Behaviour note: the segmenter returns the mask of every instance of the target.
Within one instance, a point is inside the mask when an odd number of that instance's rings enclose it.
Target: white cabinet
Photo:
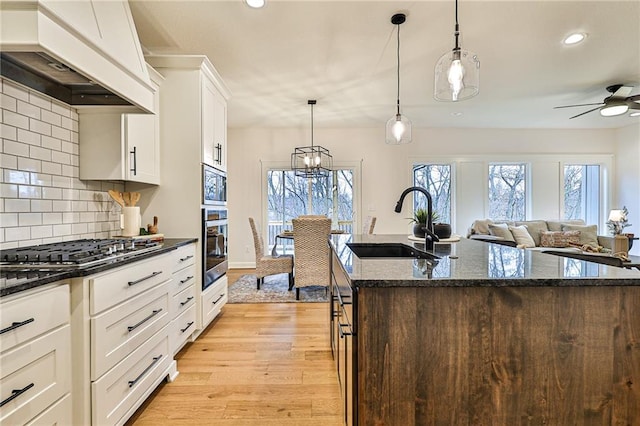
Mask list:
[[[216,282],[203,291],[201,296],[202,310],[202,316],[201,321],[204,328],[221,312],[222,307],[228,302],[228,279],[226,275],[217,280]]]
[[[73,424],[99,425],[122,424],[128,419],[165,377],[172,379],[177,375],[176,366],[169,344],[172,318],[170,291],[174,261],[173,251],[142,260],[97,274],[72,280],[71,297],[74,308],[72,314],[74,371],[73,414]]]
[[[172,355],[179,351],[189,339],[196,329],[196,273],[195,258],[196,244],[192,243],[178,248],[173,254],[173,277],[170,287],[170,311],[172,319],[172,326],[170,330],[170,345]]]
[[[79,140],[80,178],[91,180],[120,180],[154,184],[160,184],[160,86],[162,82],[162,76],[150,67],[148,69],[155,92],[154,103],[156,114],[125,113],[113,107],[94,109],[84,109],[79,111]]]
[[[3,331],[0,335],[0,397],[2,403],[0,407],[0,424],[71,424],[71,406],[70,402],[71,382],[71,345],[69,288],[68,284],[54,285],[44,289],[34,289],[3,298],[0,304],[0,327]]]
[[[211,165],[226,171],[226,153],[227,137],[226,133],[227,127],[227,112],[226,101],[211,79],[205,76],[202,81],[202,155],[203,163]]]

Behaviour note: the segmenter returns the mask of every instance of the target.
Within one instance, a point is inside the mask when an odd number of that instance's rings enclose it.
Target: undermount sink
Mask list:
[[[357,257],[362,258],[416,258],[437,260],[441,258],[430,253],[418,250],[413,247],[399,243],[348,243],[346,244]]]

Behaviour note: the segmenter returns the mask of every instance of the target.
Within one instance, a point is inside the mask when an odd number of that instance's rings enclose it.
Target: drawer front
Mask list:
[[[195,299],[196,295],[195,286],[191,285],[183,290],[179,293],[171,297],[170,316],[174,318],[179,315],[193,305],[195,305]]]
[[[128,355],[150,337],[165,326],[172,318],[169,312],[169,300],[166,284],[160,284],[155,288],[95,317],[90,320],[91,328],[91,379],[95,380]]]
[[[28,422],[25,426],[61,425],[68,425],[72,424],[72,404],[71,395],[67,394],[66,396],[47,409],[35,418]]]
[[[170,294],[174,295],[178,293],[187,287],[196,283],[196,272],[195,267],[196,266],[192,265],[174,273],[170,287]]]
[[[173,321],[170,339],[172,351],[173,355],[179,350],[196,329],[196,307],[193,303],[187,310],[180,315]]]
[[[227,282],[227,277],[225,275],[216,282],[216,284],[207,289],[201,296],[202,304],[202,328],[206,327],[220,312],[220,311],[228,299]]]
[[[159,382],[166,373],[172,361],[169,351],[169,339],[166,328],[157,333],[150,339],[140,346],[119,364],[98,380],[91,384],[92,392],[92,425],[110,425],[122,423],[123,417],[130,410],[142,403],[141,399],[144,395],[154,384]]]
[[[191,265],[195,264],[196,245],[197,244],[193,243],[188,245],[180,247],[172,253],[173,255],[173,270],[174,272]]]
[[[69,287],[65,284],[44,291],[32,292],[0,304],[0,328],[4,331],[0,336],[0,352],[4,352],[54,328],[69,322],[70,310],[70,302]]]
[[[90,280],[90,314],[94,315],[125,300],[129,299],[153,287],[158,284],[171,278],[171,254],[168,253],[130,264],[104,274],[93,276]]]
[[[0,363],[2,367],[0,381],[0,400],[5,403],[0,409],[0,424],[14,425],[23,424],[32,419],[53,403],[71,390],[71,356],[70,325],[65,325],[52,332],[39,337],[25,344],[4,353],[0,356]]]

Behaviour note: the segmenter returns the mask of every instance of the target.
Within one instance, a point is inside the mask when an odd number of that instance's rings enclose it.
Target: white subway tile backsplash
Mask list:
[[[42,213],[21,213],[17,216],[19,216],[19,226],[27,226],[42,225]]]
[[[21,100],[17,100],[17,112],[23,115],[40,120],[41,116],[40,112],[42,110],[38,107]]]
[[[35,199],[42,198],[42,188],[38,186],[23,185],[19,185],[18,190],[18,197],[21,198]]]
[[[38,133],[23,129],[18,129],[17,135],[17,139],[19,142],[28,143],[26,144],[41,146],[41,135]]]
[[[43,135],[41,139],[41,147],[46,148],[54,150],[61,151],[61,140],[59,139],[48,136]]]
[[[40,134],[47,135],[51,136],[52,132],[52,125],[39,120],[31,119],[30,118],[29,129],[32,131]]]
[[[0,248],[5,248],[86,238],[108,238],[120,232],[119,225],[119,208],[106,193],[107,189],[125,190],[122,182],[79,181],[79,159],[78,114],[74,108],[0,77],[0,103],[2,119],[0,134],[2,138],[0,161],[4,173],[0,174]]]
[[[7,110],[3,110],[2,114],[3,124],[11,126],[18,128],[29,129],[29,117]]]
[[[29,172],[26,172],[17,170],[5,169],[4,172],[4,182],[8,183],[23,184],[30,184],[30,177]]]
[[[32,199],[31,202],[31,211],[34,212],[51,212],[52,210],[52,201],[50,200],[42,200]]]
[[[7,140],[3,140],[3,147],[4,153],[19,156],[25,157],[29,157],[29,146],[19,142],[15,141]]]

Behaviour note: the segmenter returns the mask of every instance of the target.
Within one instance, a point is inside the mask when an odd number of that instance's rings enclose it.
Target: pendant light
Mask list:
[[[392,15],[391,23],[397,26],[397,93],[396,114],[386,122],[386,144],[402,144],[411,142],[411,122],[407,117],[400,114],[400,102],[399,98],[400,88],[400,38],[399,33],[400,29],[400,25],[406,21],[406,15],[401,13]]]
[[[453,50],[444,54],[438,61],[435,68],[435,79],[434,96],[437,101],[452,101],[454,102],[468,99],[477,95],[479,91],[479,76],[480,62],[478,56],[474,53],[460,48],[459,41],[460,34],[458,20],[458,0],[455,0],[455,46]]]
[[[316,100],[308,100],[308,104],[311,108],[311,146],[297,147],[291,155],[291,168],[297,176],[308,178],[321,177],[327,177],[333,169],[333,159],[328,149],[318,145],[314,145],[313,140],[313,107],[316,103]]]

